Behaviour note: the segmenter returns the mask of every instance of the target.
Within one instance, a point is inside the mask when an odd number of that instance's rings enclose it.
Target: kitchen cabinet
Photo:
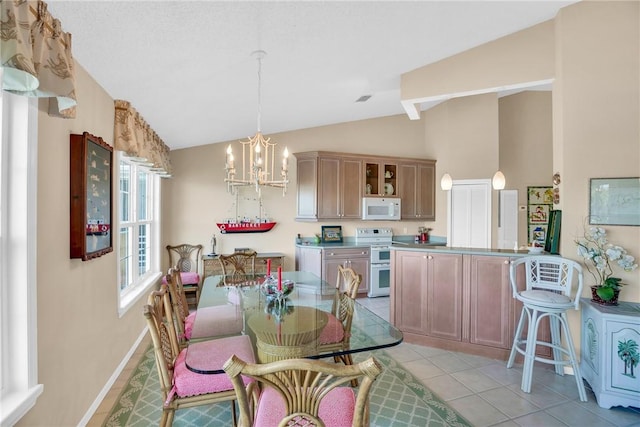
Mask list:
[[[273,273],[280,266],[284,268],[284,263],[285,255],[282,253],[277,253],[258,253],[256,257],[255,266],[255,274],[266,274],[267,266],[267,260],[271,259],[271,269]],[[203,269],[203,279],[209,276],[223,274],[221,265],[217,255],[202,255]]]
[[[402,220],[435,220],[435,160],[402,158],[331,152],[311,152],[293,153],[297,161],[297,208],[296,221],[343,220],[354,220],[362,218],[362,197],[366,195],[371,196],[386,196],[400,197],[402,201]]]
[[[362,215],[361,199],[363,195],[363,164],[361,159],[346,157],[329,153],[314,152],[294,154],[298,161],[297,187],[298,192],[297,209],[297,220],[336,219],[360,219]]]
[[[407,341],[451,350],[467,352],[507,360],[522,307],[513,299],[509,276],[511,257],[502,256],[416,251],[392,250],[391,319],[395,326],[404,332]],[[548,319],[541,328],[537,338],[549,342]],[[517,272],[518,288],[524,288],[524,270]],[[550,353],[546,347],[538,346],[537,355],[549,357]]]
[[[401,214],[402,220],[420,220],[435,221],[435,161],[425,160],[426,161],[404,162],[398,165],[398,178],[397,195],[402,199]]]
[[[393,162],[390,160],[379,160],[365,159],[364,163],[365,171],[365,195],[370,196],[397,196],[397,163]]]
[[[323,249],[322,272],[323,270],[322,278],[328,283],[333,286],[337,283],[338,271],[338,266],[340,266],[353,269],[357,274],[362,275],[362,279],[357,293],[366,293],[368,290],[370,262],[370,248],[366,247],[348,248]]]
[[[599,407],[608,408],[615,406],[632,406],[637,407],[640,400],[639,350],[640,340],[640,303],[628,302],[619,302],[617,306],[601,306],[587,298],[581,298],[581,357],[580,368],[582,376],[590,385],[596,397]]]
[[[296,250],[296,256],[295,265],[297,271],[304,271],[312,273],[318,277],[322,277],[322,250],[320,247],[312,246],[302,247],[297,245]],[[335,281],[333,285],[335,287]]]
[[[462,337],[462,294],[463,290],[462,261],[462,254],[438,254],[423,252],[393,251],[392,264],[392,294],[391,298],[392,310],[391,316],[395,326],[405,332],[448,340],[460,341]]]

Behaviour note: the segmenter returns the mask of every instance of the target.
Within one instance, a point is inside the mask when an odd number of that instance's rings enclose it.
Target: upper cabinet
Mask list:
[[[417,160],[413,162],[402,162],[398,167],[398,187],[397,194],[402,199],[401,212],[401,216],[403,220],[409,220],[413,219],[431,221],[435,221],[435,161],[429,160],[425,160],[419,161]]]
[[[363,163],[361,159],[342,156],[338,153],[309,152],[293,154],[297,157],[297,220],[339,219],[359,219],[362,215],[361,199],[363,194]]]
[[[370,156],[355,154],[318,151],[314,152],[293,153],[297,160],[297,221],[309,221],[341,219],[362,219],[362,197],[400,197],[402,201],[402,220],[435,220],[435,160],[431,160]]]

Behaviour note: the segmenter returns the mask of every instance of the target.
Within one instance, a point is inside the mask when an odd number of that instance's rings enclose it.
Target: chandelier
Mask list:
[[[227,147],[225,161],[226,176],[224,180],[227,184],[227,191],[232,194],[236,194],[236,187],[255,186],[255,190],[260,194],[262,187],[275,187],[283,189],[283,197],[286,193],[288,182],[288,151],[286,147],[283,152],[279,180],[275,180],[275,169],[276,165],[275,150],[276,143],[271,143],[269,138],[265,138],[261,132],[261,65],[266,52],[259,50],[251,54],[257,58],[258,64],[258,101],[257,132],[253,137],[249,137],[247,141],[239,141],[242,145],[242,158],[240,175],[236,175],[236,166],[231,144]]]

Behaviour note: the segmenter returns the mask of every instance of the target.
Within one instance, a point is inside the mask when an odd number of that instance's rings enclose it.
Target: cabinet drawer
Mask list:
[[[370,258],[370,248],[366,247],[361,247],[359,248],[352,248],[344,249],[340,248],[334,249],[323,249],[323,257],[328,260],[338,258]]]

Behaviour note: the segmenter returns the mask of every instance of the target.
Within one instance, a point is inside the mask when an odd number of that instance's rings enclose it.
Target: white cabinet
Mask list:
[[[637,407],[640,401],[640,303],[620,302],[618,306],[601,306],[592,302],[587,298],[581,298],[582,309],[581,318],[581,363],[580,367],[583,378],[588,382],[593,390],[599,405],[604,408],[609,408],[613,406],[632,406]]]

